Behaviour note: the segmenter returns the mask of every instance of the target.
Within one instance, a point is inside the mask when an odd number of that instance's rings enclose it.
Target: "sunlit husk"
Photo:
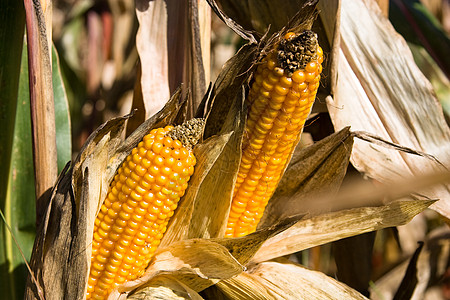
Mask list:
[[[394,29],[388,19],[383,16],[377,4],[371,1],[360,0],[351,2],[341,1],[341,41],[337,69],[339,73],[335,93],[327,99],[327,104],[334,127],[338,130],[348,125],[355,131],[359,130],[368,132],[394,143],[433,155],[444,165],[448,166],[450,162],[450,131],[431,85],[416,65],[406,42]],[[400,178],[443,170],[442,165],[423,157],[404,153],[384,147],[358,140],[355,144],[351,159],[353,165],[361,172],[378,181],[387,183]],[[430,207],[448,218],[450,214],[450,188],[448,183],[431,188],[423,194],[429,197],[439,200]]]
[[[285,260],[280,260],[280,262],[271,261],[262,263],[249,270],[247,274],[243,274],[232,279],[218,283],[217,286],[228,296],[232,299],[310,299],[368,299],[344,284],[320,272],[309,270],[301,266]]]

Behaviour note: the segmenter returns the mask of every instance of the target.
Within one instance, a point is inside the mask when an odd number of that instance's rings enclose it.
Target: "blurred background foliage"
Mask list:
[[[135,42],[138,25],[134,9],[134,2],[130,0],[115,1],[69,0],[58,0],[54,2],[53,19],[53,40],[60,56],[61,68],[69,100],[72,125],[74,155],[92,130],[104,121],[116,115],[122,115],[130,112],[138,58]],[[387,5],[389,18],[396,29],[407,41],[412,51],[417,64],[433,85],[448,117],[450,111],[450,93],[448,88],[450,72],[450,58],[447,54],[450,47],[449,31],[450,27],[450,2],[446,0],[393,0],[389,1],[378,1],[383,5]],[[223,64],[237,51],[244,41],[212,13],[211,28],[211,81],[214,81]]]
[[[64,84],[55,84],[62,87],[61,94],[56,99],[67,98],[70,115],[71,133],[59,133],[71,140],[73,150],[65,153],[58,163],[60,171],[67,160],[75,157],[90,133],[102,123],[115,116],[124,115],[130,112],[139,59],[135,45],[138,26],[133,0],[53,0],[53,42],[59,57],[60,74]],[[392,0],[379,1],[397,31],[407,40],[417,64],[432,84],[449,123],[450,119],[450,0]],[[375,242],[373,254],[365,256],[372,262],[372,280],[377,279],[402,262],[416,250],[418,241],[442,224],[433,211],[427,211],[403,228],[394,228],[356,237],[358,245],[362,240]],[[0,208],[7,216],[7,222],[14,222],[13,230],[26,257],[30,257],[34,229],[34,186],[32,182],[21,183],[14,181],[9,189],[15,193],[14,206],[0,198]],[[211,26],[211,81],[213,82],[223,65],[245,42],[212,13]],[[26,91],[20,89],[17,98],[17,110],[14,140],[9,142],[15,150],[15,154],[23,148],[23,156],[12,156],[11,169],[22,171],[21,180],[32,177],[31,140],[25,133],[29,125],[21,123],[27,113]],[[338,271],[332,255],[338,255],[356,241],[345,240],[303,251],[291,258],[334,277]],[[319,118],[311,118],[305,130],[311,142],[318,140],[332,133],[332,125],[326,113],[321,113]],[[21,286],[27,273],[20,257],[15,257],[18,271],[14,270],[14,275],[23,278],[17,281],[17,290],[9,296],[20,299]],[[445,280],[435,283],[446,299],[450,299],[450,272]],[[399,231],[409,231],[412,238],[408,241],[400,240]],[[0,272],[7,273],[11,268],[4,257]],[[355,170],[350,168],[348,177],[361,175]],[[7,251],[17,253],[13,244],[7,244]],[[358,286],[354,279],[347,279],[350,286]],[[0,227],[5,242],[7,233],[6,228]],[[22,83],[25,70],[22,66],[20,73]],[[9,138],[1,136],[4,143]],[[68,109],[62,106],[61,113]],[[345,273],[340,277],[345,280]],[[368,274],[367,270],[360,273]],[[22,30],[15,33],[20,35]],[[23,15],[23,11],[16,14]]]

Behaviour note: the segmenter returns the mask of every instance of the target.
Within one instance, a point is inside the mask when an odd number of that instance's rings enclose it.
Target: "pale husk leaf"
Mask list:
[[[136,39],[136,45],[142,67],[141,78],[141,84],[145,110],[145,119],[154,114],[162,108],[170,95],[169,84],[168,63],[168,45],[167,36],[168,20],[166,3],[162,0],[150,1],[136,0],[136,15],[139,23],[139,27]]]
[[[285,260],[280,260],[280,262],[273,261],[260,263],[248,271],[231,279],[220,282],[217,285],[224,293],[232,299],[333,299],[367,299],[366,297],[342,283],[320,272],[309,270],[301,266]]]
[[[306,249],[348,237],[384,228],[406,224],[416,215],[436,201],[431,200],[396,200],[387,205],[375,207],[366,207],[350,209],[328,213],[301,220],[288,229],[269,239],[264,243],[252,259],[253,262],[259,262],[294,253]]]
[[[140,80],[138,88],[142,90],[142,100],[139,94],[135,94],[135,105],[139,105],[141,100],[145,110],[145,119],[151,116],[164,106],[166,99],[181,85],[184,95],[190,94],[187,113],[188,119],[192,118],[194,113],[200,102],[206,89],[206,83],[210,80],[205,74],[204,61],[209,63],[209,46],[201,43],[202,39],[210,40],[210,15],[205,3],[201,4],[197,1],[190,1],[174,2],[159,0],[153,1],[137,0],[136,5],[136,14],[139,24],[139,28],[136,38],[136,44],[140,60]],[[202,8],[199,15],[199,6]]]
[[[191,238],[213,238],[223,236],[226,225],[226,219],[230,207],[234,184],[240,160],[240,156],[241,140],[244,128],[245,112],[243,105],[244,93],[242,88],[236,94],[231,105],[227,118],[221,130],[220,135],[229,134],[230,138],[224,148],[211,170],[203,180],[199,188],[196,200],[196,206],[192,216],[195,222],[191,222],[188,236]]]
[[[212,137],[193,149],[197,160],[194,172],[191,178],[186,193],[172,217],[167,230],[161,242],[161,246],[169,245],[175,241],[180,240],[187,239],[192,221],[194,223],[199,220],[193,220],[193,215],[195,207],[196,201],[200,186],[203,184],[203,181],[222,152],[224,147],[229,141],[231,133]]]
[[[289,228],[294,225],[297,221],[303,218],[303,215],[293,216],[294,217],[285,218],[279,222],[269,227],[266,227],[248,235],[242,237],[234,238],[223,238],[211,239],[214,241],[222,245],[227,248],[231,255],[243,265],[247,265],[264,242],[272,237]]]
[[[184,299],[197,300],[202,300],[203,298],[196,292],[181,282],[169,276],[163,276],[165,275],[156,277],[152,280],[151,284],[147,285],[139,290],[128,297],[121,297],[120,299],[124,298],[137,300],[142,299],[180,300]]]
[[[240,149],[245,113],[243,106],[244,97],[242,88],[240,87],[247,77],[245,76],[232,77],[221,74],[214,87],[216,93],[213,99],[204,99],[211,102],[212,111],[216,112],[220,110],[225,116],[213,113],[208,115],[207,118],[204,137],[210,137],[195,148],[194,152],[198,161],[193,175],[190,180],[186,195],[181,202],[171,221],[169,228],[162,241],[162,245],[167,245],[174,241],[190,238],[212,238],[222,236],[224,232],[232,195],[233,185],[240,161]],[[243,65],[229,63],[225,68],[232,73],[239,73]],[[240,51],[231,61],[252,59],[246,51]],[[226,90],[222,87],[236,84],[236,90]]]
[[[274,297],[267,287],[265,282],[258,277],[250,274],[246,272],[244,272],[234,277],[217,283],[216,286],[220,291],[226,295],[227,299],[252,299],[257,300],[274,299]]]
[[[167,247],[158,249],[152,261],[150,266],[146,271],[144,275],[136,280],[124,283],[116,289],[112,291],[108,299],[118,299],[121,293],[127,293],[145,284],[152,284],[151,280],[159,275],[167,274],[183,283],[193,290],[198,292],[215,283],[219,280],[230,278],[242,272],[244,268],[228,251],[225,247],[213,241],[202,239],[193,239],[176,242]]]
[[[195,239],[176,241],[166,247],[159,248],[149,267],[144,275],[135,281],[125,283],[112,292],[109,299],[117,299],[120,295],[119,291],[127,293],[135,289],[141,290],[141,286],[156,285],[153,280],[158,278],[162,274],[166,275],[186,285],[191,289],[198,292],[216,283],[220,280],[227,279],[243,272],[245,269],[244,265],[248,263],[264,241],[290,227],[301,217],[289,218],[269,228],[265,228],[247,236],[238,238]]]
[[[388,141],[426,153],[433,155],[444,165],[448,166],[450,162],[450,131],[444,120],[443,114],[430,84],[415,64],[407,44],[394,30],[391,24],[381,13],[375,2],[363,0],[341,2],[341,46],[338,67],[338,77],[336,93],[327,99],[328,108],[334,125],[337,130],[349,125],[355,131],[362,130],[378,136]],[[381,182],[390,182],[401,177],[441,171],[443,167],[429,159],[400,152],[362,141],[355,141],[351,161],[358,170]],[[427,197],[441,200],[430,206],[446,217],[450,217],[449,184],[434,186],[424,193]]]

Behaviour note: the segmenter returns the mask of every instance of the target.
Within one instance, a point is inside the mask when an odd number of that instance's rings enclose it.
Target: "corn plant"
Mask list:
[[[52,45],[52,3],[24,1],[24,7],[9,0],[0,5],[22,12],[21,18],[4,18],[18,32],[0,33],[2,41],[14,36],[13,45],[22,45],[25,23],[27,52],[7,51],[2,61],[13,60],[6,70],[11,73],[2,105],[8,111],[7,132],[0,138],[15,146],[2,151],[0,157],[8,166],[5,199],[1,247],[8,279],[1,288],[10,299],[19,298],[24,286],[26,299],[314,299],[420,298],[444,275],[448,253],[449,193],[450,131],[431,85],[419,70],[404,39],[398,35],[375,1],[230,1],[138,1],[108,2],[108,10],[99,4],[79,2],[63,30],[57,43],[62,59],[61,64]],[[398,259],[395,286],[388,290],[380,274],[372,275],[377,244],[388,228],[395,228],[402,246],[403,230],[419,219],[439,221],[438,228]],[[217,72],[211,83],[210,61],[211,17],[236,36],[238,49]],[[80,22],[78,16],[86,16],[89,55],[85,56],[86,74],[79,70],[65,39]],[[71,151],[68,102],[89,112],[91,132],[81,129],[79,150]],[[131,48],[114,44],[114,54],[100,51],[95,28],[102,19],[103,46],[110,41],[108,16],[115,16],[114,43],[127,38]],[[318,254],[332,243],[335,266],[322,270],[303,257]],[[27,159],[35,168],[16,168],[14,155],[26,153],[19,139],[21,132],[29,134]],[[131,84],[130,108],[122,114],[113,93]],[[98,69],[106,70],[109,56],[114,56],[115,78],[112,84]],[[21,186],[15,170],[27,170],[26,176],[36,178]],[[24,232],[18,217],[36,214]],[[97,118],[103,104],[111,111],[100,123]],[[15,203],[28,190],[32,196],[27,204]],[[76,84],[86,84],[86,92],[76,95]],[[328,126],[325,136],[318,138],[316,129]],[[12,214],[11,204],[21,208],[20,214]],[[100,64],[91,59],[97,55],[104,59]],[[18,120],[32,120],[22,128]],[[82,105],[76,101],[84,97],[90,99]],[[16,245],[25,251],[13,255]],[[120,36],[119,21],[125,34]],[[135,16],[138,30],[132,26]]]

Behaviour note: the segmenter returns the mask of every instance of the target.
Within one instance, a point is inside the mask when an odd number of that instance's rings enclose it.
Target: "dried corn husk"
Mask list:
[[[390,182],[404,177],[442,171],[450,165],[450,131],[444,119],[442,110],[428,81],[419,70],[404,39],[396,33],[387,19],[383,15],[374,1],[357,0],[359,1],[342,1],[340,23],[341,41],[336,72],[339,74],[334,95],[327,98],[327,105],[336,130],[350,125],[353,131],[366,131],[387,141],[433,155],[440,163],[421,156],[416,156],[360,140],[356,140],[350,162],[361,172],[381,182]],[[448,184],[443,184],[423,192],[430,198],[439,200],[430,207],[447,217],[450,217],[450,188]]]

